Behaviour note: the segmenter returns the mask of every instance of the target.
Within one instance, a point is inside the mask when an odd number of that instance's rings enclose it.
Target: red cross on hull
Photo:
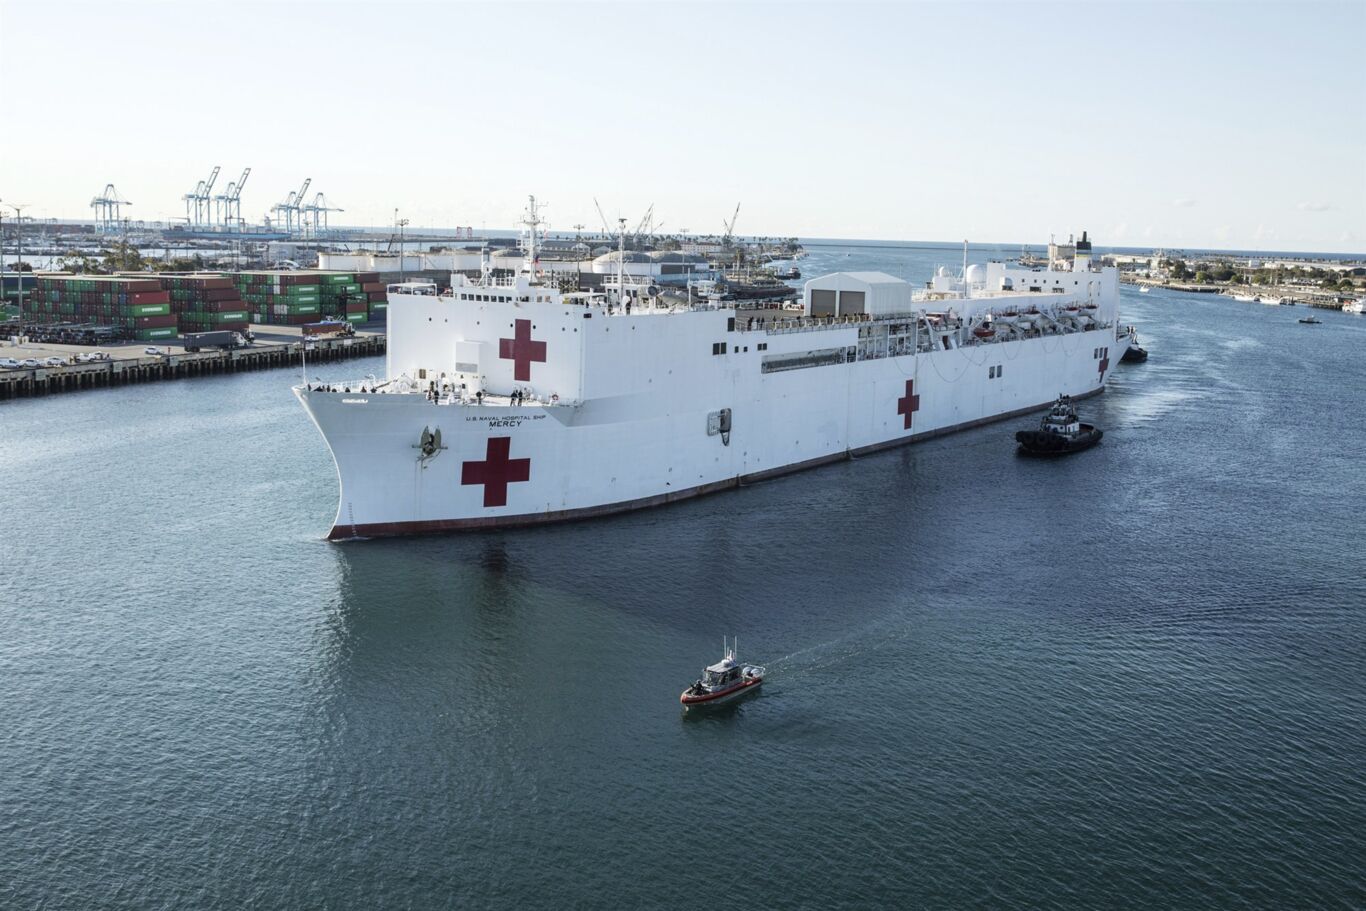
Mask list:
[[[920,406],[920,396],[914,393],[914,380],[906,380],[905,393],[898,401],[898,414],[904,415],[904,429],[912,429],[913,414],[918,411]]]
[[[509,459],[511,437],[492,437],[487,440],[486,460],[482,461],[467,461],[462,463],[461,485],[483,485],[483,507],[499,507],[507,505],[509,483],[530,481],[530,458]]]
[[[513,338],[500,338],[500,358],[514,360],[514,381],[530,382],[531,362],[546,362],[546,341],[533,341],[531,337],[532,323],[527,319],[516,319]]]
[[[1101,382],[1103,382],[1105,374],[1110,364],[1108,356],[1108,348],[1102,349],[1104,355],[1098,365],[1098,370]]]

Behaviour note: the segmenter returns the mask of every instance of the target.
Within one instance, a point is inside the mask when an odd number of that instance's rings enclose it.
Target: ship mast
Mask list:
[[[619,245],[618,276],[617,289],[618,293],[617,302],[618,307],[624,306],[625,297],[624,274],[624,258],[625,248],[624,243],[626,218],[618,218],[619,224]]]
[[[968,280],[968,267],[969,241],[964,239],[963,256],[962,281],[964,299],[969,299],[971,296]]]
[[[529,206],[522,223],[528,227],[529,235],[527,247],[527,261],[523,266],[523,271],[527,273],[534,279],[539,262],[538,235],[541,223],[538,214],[536,199],[534,195],[529,195]]]

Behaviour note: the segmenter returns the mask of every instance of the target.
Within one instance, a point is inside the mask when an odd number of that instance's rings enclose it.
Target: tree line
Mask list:
[[[1355,269],[1350,273],[1342,273],[1331,269],[1307,266],[1248,269],[1229,262],[1199,263],[1194,269],[1181,258],[1162,261],[1171,279],[1199,284],[1210,283],[1228,283],[1236,285],[1278,285],[1289,281],[1314,283],[1324,290],[1353,291],[1359,283],[1353,278],[1366,276],[1366,269]]]

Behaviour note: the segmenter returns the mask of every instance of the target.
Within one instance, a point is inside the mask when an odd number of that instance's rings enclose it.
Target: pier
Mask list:
[[[84,363],[66,363],[62,365],[0,369],[0,399],[93,389],[122,385],[299,366],[304,341],[300,338],[296,340],[269,341],[244,348],[191,352],[169,348],[170,353],[154,355],[144,353],[142,348],[115,347],[108,351],[111,359]],[[385,335],[364,333],[351,337],[308,340],[307,358],[311,362],[328,362],[384,354],[387,340]],[[0,345],[0,357],[64,356],[69,360],[80,348],[62,345],[34,345],[29,349]]]

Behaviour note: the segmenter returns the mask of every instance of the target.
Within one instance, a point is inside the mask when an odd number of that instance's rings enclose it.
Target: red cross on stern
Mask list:
[[[488,439],[486,460],[462,462],[461,485],[483,485],[483,507],[506,506],[509,483],[530,481],[530,458],[509,459],[511,437],[493,437]]]
[[[546,363],[546,343],[542,341],[533,341],[531,337],[531,321],[526,319],[516,319],[513,338],[500,338],[500,358],[514,360],[514,380],[519,381],[530,381],[530,368],[532,361]]]
[[[898,414],[904,415],[905,420],[904,425],[905,429],[911,429],[914,414],[920,408],[920,396],[913,394],[913,380],[906,380],[905,395],[898,400]]]

